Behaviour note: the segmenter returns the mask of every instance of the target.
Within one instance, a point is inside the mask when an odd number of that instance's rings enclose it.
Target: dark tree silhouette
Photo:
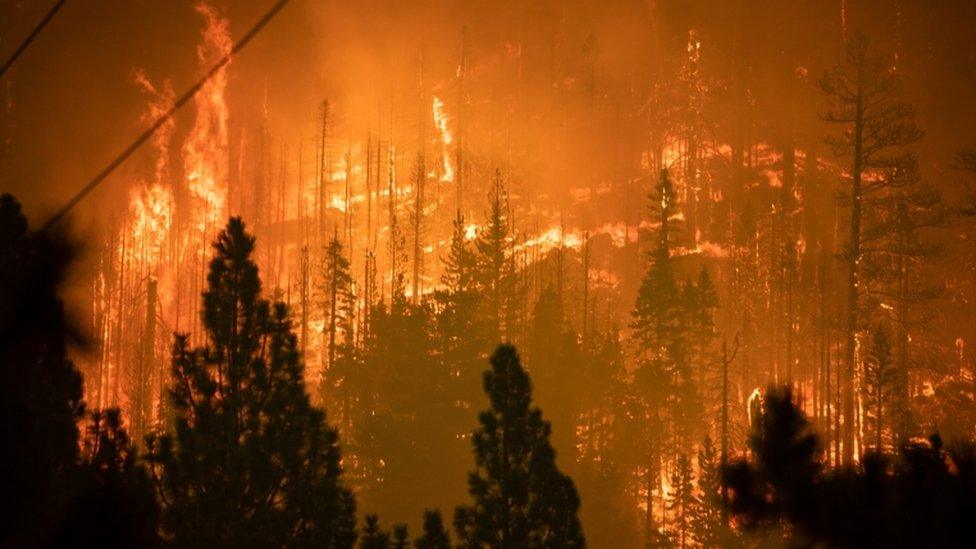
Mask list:
[[[508,267],[512,234],[508,197],[507,192],[502,182],[500,171],[496,169],[492,186],[488,195],[489,205],[484,226],[479,233],[475,242],[477,253],[477,268],[475,282],[483,295],[482,303],[484,319],[488,327],[488,340],[494,342],[499,340],[511,326],[505,326],[506,310],[510,305],[507,301],[512,282]]]
[[[702,547],[721,547],[729,545],[731,541],[731,531],[728,527],[722,512],[719,456],[715,446],[710,437],[706,436],[701,445],[697,456],[698,468],[698,486],[699,490],[692,514],[691,523],[695,538]]]
[[[479,415],[480,427],[473,434],[476,469],[469,476],[469,491],[474,501],[473,507],[461,506],[456,511],[454,523],[464,546],[517,548],[540,547],[584,547],[585,542],[578,516],[580,501],[572,479],[560,472],[555,462],[555,453],[549,441],[551,430],[549,423],[542,419],[542,411],[531,405],[531,383],[514,347],[500,344],[490,359],[491,369],[484,374],[484,387],[492,407]]]
[[[388,549],[390,546],[390,534],[382,529],[379,525],[379,520],[377,515],[368,513],[365,517],[365,521],[360,538],[360,549]]]
[[[410,545],[408,528],[406,524],[399,523],[394,525],[393,530],[393,540],[391,546],[395,549],[406,549]]]
[[[423,530],[423,534],[414,541],[414,546],[418,549],[451,549],[450,536],[444,525],[441,513],[437,510],[428,510],[424,512]]]
[[[670,478],[671,490],[666,507],[672,518],[670,529],[674,545],[683,549],[691,543],[693,519],[696,505],[696,497],[694,491],[694,474],[691,466],[691,462],[687,455],[681,453],[677,458],[675,466]]]
[[[4,417],[0,445],[0,503],[5,510],[0,516],[0,546],[30,546],[44,544],[57,529],[68,502],[78,459],[77,424],[84,412],[81,375],[67,356],[68,343],[79,339],[66,318],[62,301],[57,292],[73,256],[72,248],[62,236],[30,232],[19,203],[12,196],[0,195],[0,378],[0,417]]]
[[[190,348],[187,335],[177,336],[173,352],[171,401],[175,422],[175,432],[150,438],[148,458],[157,477],[159,496],[164,505],[163,527],[175,543],[203,546],[257,545],[266,546],[300,545],[351,547],[355,540],[355,506],[351,493],[342,486],[338,434],[326,424],[324,412],[310,405],[302,374],[302,366],[286,305],[262,299],[257,267],[251,258],[255,243],[239,218],[233,218],[218,236],[203,298],[203,321],[208,342],[200,348]]]
[[[824,471],[818,458],[818,440],[788,390],[770,390],[764,397],[763,408],[750,439],[753,461],[734,463],[723,473],[732,493],[730,504],[738,522],[747,527],[789,525],[781,530],[791,544],[801,546],[848,547],[941,547],[966,546],[976,535],[976,524],[971,520],[976,507],[976,447],[971,442],[945,448],[937,434],[925,442],[916,442],[903,446],[898,457],[867,454],[857,466]]]
[[[91,412],[81,444],[82,460],[76,476],[75,487],[76,495],[67,511],[65,523],[58,533],[54,546],[97,547],[151,547],[161,545],[158,533],[159,509],[151,479],[145,467],[137,461],[137,449],[122,426],[119,409],[111,409],[103,412]]]

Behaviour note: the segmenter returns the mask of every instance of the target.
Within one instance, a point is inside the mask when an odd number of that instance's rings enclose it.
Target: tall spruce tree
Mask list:
[[[514,347],[501,344],[490,358],[491,369],[484,374],[484,387],[492,407],[479,415],[480,426],[473,435],[476,468],[469,476],[469,492],[474,501],[473,506],[463,506],[456,509],[455,522],[459,538],[469,546],[508,548],[553,547],[584,547],[585,543],[578,515],[580,501],[572,479],[560,472],[555,462],[555,453],[549,441],[551,430],[549,423],[542,418],[542,411],[531,404],[531,383]]]
[[[171,400],[175,431],[150,438],[148,459],[157,478],[159,496],[164,505],[163,528],[176,544],[202,546],[258,545],[267,546],[289,545],[351,547],[355,540],[355,504],[351,493],[342,485],[338,433],[326,424],[325,413],[310,404],[303,378],[303,368],[286,306],[263,299],[257,265],[251,259],[255,243],[239,218],[232,218],[216,240],[203,299],[203,323],[207,338],[203,347],[190,348],[187,335],[177,336],[173,351]]]
[[[489,331],[489,341],[498,342],[505,332],[506,305],[511,278],[509,278],[511,234],[509,214],[508,196],[502,181],[500,172],[496,169],[492,186],[488,194],[489,206],[484,227],[479,233],[475,242],[477,253],[478,269],[477,285],[483,296],[482,305],[483,312]]]
[[[664,442],[663,437],[666,425],[663,413],[666,405],[678,403],[672,396],[681,388],[681,383],[690,381],[690,372],[686,371],[687,355],[683,334],[683,303],[680,289],[674,273],[670,251],[671,241],[670,223],[676,196],[666,170],[662,170],[655,195],[651,195],[652,203],[658,206],[658,219],[660,223],[658,242],[651,255],[651,264],[640,284],[631,323],[635,340],[637,370],[635,376],[636,393],[640,398],[644,448],[641,453],[646,461],[642,467],[644,479],[645,507],[644,529],[647,543],[652,543],[658,531],[654,521],[653,492],[657,484]]]

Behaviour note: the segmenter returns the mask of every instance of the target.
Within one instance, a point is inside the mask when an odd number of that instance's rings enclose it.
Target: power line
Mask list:
[[[33,30],[7,60],[0,69],[0,79],[40,33],[43,29],[66,2],[68,0],[59,0],[44,17]]]
[[[280,0],[234,45],[232,49],[170,107],[167,112],[162,115],[98,174],[91,180],[70,200],[42,227],[41,232],[47,231],[55,225],[75,206],[101,183],[143,144],[181,108],[198,93],[200,89],[267,25],[290,0]]]

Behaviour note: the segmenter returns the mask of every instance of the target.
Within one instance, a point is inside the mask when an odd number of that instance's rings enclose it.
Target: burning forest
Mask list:
[[[0,545],[484,547],[966,546],[976,535],[967,515],[976,503],[976,222],[976,111],[967,99],[976,75],[975,8],[967,2],[876,1],[624,0],[599,3],[522,0],[496,2],[285,0],[82,3],[0,3],[0,366],[4,433],[1,487],[10,512],[0,519]]]

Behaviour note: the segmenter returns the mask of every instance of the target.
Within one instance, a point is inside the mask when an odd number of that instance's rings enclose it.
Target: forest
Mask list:
[[[603,3],[515,0],[492,3],[282,0],[151,3],[111,0],[89,10],[63,0],[46,7],[0,2],[0,59],[0,320],[0,416],[2,420],[0,546],[214,546],[383,548],[968,546],[976,533],[976,256],[976,112],[968,100],[976,74],[976,7],[967,2],[875,1],[619,0]]]

